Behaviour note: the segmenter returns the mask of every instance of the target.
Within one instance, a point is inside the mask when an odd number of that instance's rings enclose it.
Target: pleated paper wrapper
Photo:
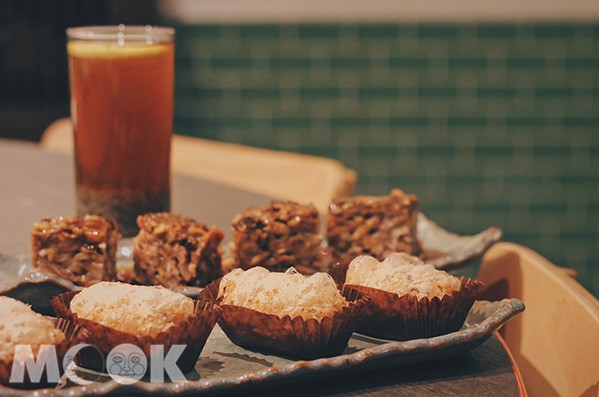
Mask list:
[[[55,327],[64,333],[65,337],[62,343],[55,345],[56,354],[60,375],[64,373],[63,366],[63,360],[68,350],[72,347],[78,344],[87,342],[91,334],[84,327],[70,320],[62,318],[54,318]],[[10,382],[10,378],[14,359],[8,362],[0,360],[0,384],[13,388],[28,389],[33,389],[51,387],[55,386],[57,382],[50,382],[47,377],[47,371],[43,372],[40,381],[32,382],[27,371],[27,367],[25,367],[25,376],[23,382]],[[37,362],[43,358],[44,353],[40,356],[37,349],[33,349],[33,353]],[[35,344],[35,340],[30,343]]]
[[[466,317],[483,286],[479,281],[462,277],[460,279],[461,285],[459,290],[442,297],[424,298],[420,299],[413,295],[400,296],[396,294],[382,290],[358,285],[345,284],[342,288],[342,293],[348,300],[358,296],[366,296],[368,301],[361,313],[356,331],[372,337],[402,341],[420,338],[428,338],[450,333],[459,330],[464,324]]]
[[[103,357],[99,357],[93,349],[83,349],[76,358],[76,363],[81,366],[105,373],[105,362],[98,359],[105,359],[113,348],[119,345],[127,343],[135,345],[143,351],[150,365],[152,357],[150,345],[163,345],[165,355],[172,345],[187,345],[177,361],[177,365],[183,374],[193,369],[203,348],[210,334],[220,315],[220,308],[215,303],[202,300],[195,301],[194,312],[187,320],[170,328],[154,337],[134,335],[116,330],[93,321],[80,318],[70,310],[70,303],[72,299],[79,291],[60,294],[51,301],[57,316],[68,319],[86,328],[91,333],[88,342],[102,353]]]
[[[359,315],[365,304],[365,299],[358,293],[350,300],[350,304],[330,317],[326,317],[319,321],[315,319],[309,319],[305,320],[300,316],[293,318],[288,316],[281,317],[238,306],[221,304],[222,312],[219,322],[221,328],[232,342],[246,349],[298,359],[312,359],[335,356],[343,353],[354,330]],[[215,300],[218,296],[218,288],[221,280],[216,280],[207,286],[202,294],[202,299]]]

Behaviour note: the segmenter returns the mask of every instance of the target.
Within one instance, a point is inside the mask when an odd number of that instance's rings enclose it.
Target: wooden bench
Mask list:
[[[356,173],[336,160],[326,158],[220,142],[174,134],[172,142],[172,171],[185,175],[217,182],[279,199],[297,201],[303,203],[313,203],[323,214],[333,197],[353,194],[357,179]],[[65,153],[73,153],[73,128],[69,118],[54,121],[45,131],[40,143],[45,149]]]

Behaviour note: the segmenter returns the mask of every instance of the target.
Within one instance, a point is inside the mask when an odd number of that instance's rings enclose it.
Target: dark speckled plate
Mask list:
[[[50,303],[52,297],[64,292],[76,290],[79,288],[70,282],[53,275],[37,272],[32,272],[29,258],[8,256],[0,254],[0,294],[14,298],[30,304],[34,310],[45,315],[55,315]]]
[[[524,304],[515,298],[495,302],[479,301],[474,304],[462,329],[453,333],[437,337],[403,342],[391,342],[354,334],[342,356],[308,361],[295,361],[245,350],[231,343],[217,325],[213,331],[193,371],[187,375],[188,382],[170,383],[153,383],[141,381],[125,387],[109,378],[93,374],[95,382],[85,387],[66,383],[59,389],[46,389],[39,395],[76,397],[90,395],[130,395],[134,394],[149,395],[195,395],[203,393],[226,394],[233,391],[242,392],[253,385],[274,381],[281,382],[288,381],[301,376],[304,381],[313,377],[332,376],[333,371],[365,371],[380,367],[408,365],[456,355],[473,349],[488,339],[494,331],[511,318],[524,310]],[[0,386],[0,395],[29,396],[31,392],[4,388]],[[71,371],[80,371],[76,367]]]
[[[452,233],[444,229],[434,222],[427,218],[424,214],[420,213],[418,217],[417,230],[418,238],[421,243],[425,262],[434,265],[437,269],[449,270],[456,269],[467,265],[484,254],[493,244],[501,240],[502,234],[501,229],[494,227],[490,227],[472,236],[465,236]]]

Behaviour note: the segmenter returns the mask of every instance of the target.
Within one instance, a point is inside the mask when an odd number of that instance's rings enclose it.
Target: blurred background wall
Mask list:
[[[155,2],[139,0],[99,1],[49,0],[45,1],[29,0],[2,0],[0,4],[0,137],[38,141],[43,131],[52,121],[69,115],[69,95],[65,29],[70,26],[128,23],[135,24],[156,23],[160,20]]]
[[[0,136],[36,140],[51,121],[68,114],[68,87],[64,33],[65,26],[117,23],[160,23],[177,28],[175,132],[204,138],[333,157],[359,172],[358,194],[384,194],[396,186],[419,196],[423,212],[454,232],[473,233],[493,224],[504,229],[504,239],[530,246],[557,264],[575,269],[582,284],[599,296],[599,13],[596,1],[521,1],[399,2],[383,1],[202,1],[180,0],[154,2],[130,1],[84,2],[17,0],[0,4]]]

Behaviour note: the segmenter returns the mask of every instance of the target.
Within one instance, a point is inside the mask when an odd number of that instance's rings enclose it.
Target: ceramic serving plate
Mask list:
[[[492,227],[472,236],[464,236],[449,232],[441,227],[421,213],[418,218],[417,231],[423,250],[424,261],[431,264],[440,269],[451,270],[465,266],[478,258],[492,245],[501,239],[502,233],[500,229]],[[29,256],[8,256],[0,254],[0,295],[6,295],[28,303],[37,311],[43,314],[52,315],[53,311],[50,304],[51,299],[60,293],[80,289],[71,282],[50,274],[34,272],[31,267]],[[131,251],[132,244],[131,240],[125,240],[121,243],[117,265],[120,270],[132,266]],[[200,288],[188,287],[179,291],[193,298],[199,294]]]
[[[233,391],[242,392],[253,385],[271,382],[288,382],[299,377],[303,378],[333,376],[333,372],[362,371],[381,366],[404,365],[427,361],[465,352],[476,347],[488,339],[494,331],[511,318],[524,310],[524,306],[520,300],[512,299],[499,302],[476,302],[469,314],[464,327],[459,331],[438,337],[401,342],[392,342],[354,334],[342,356],[309,361],[296,361],[246,350],[231,343],[219,327],[215,327],[193,371],[187,375],[188,382],[170,383],[153,383],[141,381],[134,384],[125,386],[103,375],[82,370],[73,365],[70,370],[87,379],[94,379],[93,383],[83,387],[71,382],[65,376],[65,382],[56,388],[40,391],[44,395],[55,396],[114,395],[195,395],[199,393],[226,394]],[[461,267],[480,257],[489,247],[501,238],[501,231],[496,228],[489,228],[473,236],[461,236],[447,231],[421,214],[418,219],[418,234],[423,247],[425,261],[441,269],[453,269]],[[72,283],[52,275],[32,271],[29,256],[8,256],[0,254],[0,295],[7,295],[31,304],[34,310],[47,315],[54,314],[49,301],[55,296],[63,292],[81,289]],[[125,241],[120,245],[117,266],[121,269],[131,268],[131,241]],[[32,392],[0,387],[0,395],[25,396]],[[196,297],[202,289],[190,287],[180,290],[187,295]]]
[[[494,302],[476,301],[461,330],[438,337],[400,342],[392,342],[354,334],[343,355],[309,361],[296,361],[246,350],[234,345],[216,325],[193,371],[186,375],[188,381],[175,383],[153,383],[142,381],[125,386],[108,377],[82,370],[74,366],[69,370],[87,379],[94,379],[93,383],[86,386],[80,386],[65,380],[59,388],[40,390],[40,395],[77,397],[91,395],[133,395],[190,395],[238,393],[260,384],[271,382],[283,383],[290,382],[299,377],[304,381],[317,377],[333,377],[335,373],[352,371],[365,372],[381,366],[399,366],[425,362],[463,353],[476,347],[488,339],[501,325],[525,309],[523,303],[515,298]],[[30,396],[32,392],[0,387],[0,395]]]
[[[423,250],[424,261],[435,266],[436,268],[444,270],[453,270],[467,265],[484,254],[493,244],[501,240],[502,234],[501,229],[494,227],[490,227],[474,235],[469,236],[459,235],[446,230],[428,218],[423,214],[419,212],[417,226],[417,234]]]

